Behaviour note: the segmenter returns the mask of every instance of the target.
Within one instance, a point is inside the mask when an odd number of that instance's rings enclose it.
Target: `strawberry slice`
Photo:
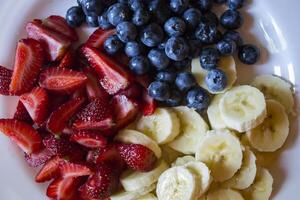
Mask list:
[[[28,124],[33,124],[33,122],[30,115],[29,114],[27,110],[21,101],[19,101],[17,105],[16,111],[15,111],[13,119],[25,122]]]
[[[86,45],[92,47],[97,48],[103,50],[103,45],[106,39],[110,36],[115,34],[116,32],[116,30],[114,29],[106,30],[99,28],[87,39]]]
[[[51,158],[54,154],[47,149],[45,148],[35,153],[29,154],[31,155],[25,154],[25,159],[30,167],[37,167],[44,164]]]
[[[45,182],[50,180],[59,176],[60,173],[59,166],[64,160],[57,156],[55,156],[45,163],[45,164],[38,173],[35,178],[35,181],[41,183],[41,182]]]
[[[60,16],[52,15],[43,20],[43,25],[65,36],[71,40],[72,42],[76,42],[79,39],[77,34],[75,30],[69,26],[68,26],[67,22],[65,18]]]
[[[136,83],[132,83],[126,90],[124,90],[117,94],[122,95],[124,95],[129,98],[138,99],[140,99],[142,96],[143,92],[143,88],[140,84]]]
[[[157,107],[158,106],[156,101],[151,97],[149,95],[147,90],[144,90],[143,93],[142,98],[143,96],[142,101],[142,111],[144,116],[152,115],[155,111]]]
[[[75,51],[71,49],[65,54],[65,56],[63,58],[60,62],[58,66],[60,68],[72,68],[75,62]]]
[[[81,49],[83,54],[87,59],[89,63],[96,71],[98,73],[100,82],[102,86],[106,91],[108,93],[112,95],[117,93],[121,90],[123,90],[127,88],[130,84],[131,80],[131,78],[128,72],[123,69],[118,63],[104,54],[98,51],[94,48],[90,48],[90,47],[85,46]]]
[[[67,123],[71,118],[74,114],[78,112],[85,101],[85,99],[81,98],[74,98],[76,99],[72,99],[66,103],[62,105],[55,111],[51,114],[47,123],[47,126],[48,130],[55,134],[57,134],[61,133],[63,129],[67,126]]]
[[[66,94],[71,93],[80,88],[84,86],[87,80],[87,78],[82,72],[78,72],[70,69],[62,68],[47,68],[41,73],[39,83],[41,87],[56,93],[64,93]]]
[[[106,146],[107,144],[107,139],[97,133],[88,131],[81,131],[72,135],[71,134],[70,140],[78,143],[83,146],[90,148],[102,148]]]
[[[33,88],[35,84],[44,62],[44,51],[40,43],[33,39],[24,39],[19,41],[17,47],[15,60],[14,69],[11,82],[9,88],[10,86],[10,93],[17,95],[20,95],[24,93],[28,92]]]
[[[48,115],[49,101],[48,95],[46,91],[42,88],[38,87],[36,87],[29,93],[24,94],[20,97],[20,101],[22,102],[29,114],[33,120],[33,121],[39,125],[43,123],[46,119]]]
[[[8,69],[4,67],[0,66],[0,94],[3,95],[10,95],[9,88],[9,86],[11,82],[12,74],[13,74],[12,70]]]
[[[112,58],[116,61],[121,65],[125,67],[127,68],[125,69],[129,69],[128,64],[129,66],[130,59],[126,54],[122,53],[118,53],[118,54],[112,56]]]
[[[42,146],[41,138],[36,130],[31,126],[23,122],[17,120],[11,119],[0,119],[0,131],[14,141],[25,153],[30,154],[36,152],[40,150]]]
[[[58,178],[51,182],[47,189],[47,191],[46,193],[49,198],[51,198],[59,200],[74,200],[76,194],[80,183],[80,180],[75,177],[71,177],[67,178]]]
[[[50,61],[57,61],[63,58],[63,57],[67,51],[71,44],[71,40],[67,37],[43,25],[39,22],[39,21],[35,20],[31,22],[29,22],[26,26],[26,30],[29,38],[32,38],[37,40],[41,42],[43,45]]]
[[[78,113],[77,118],[73,125],[77,130],[107,130],[112,128],[114,124],[112,116],[112,112],[108,102],[103,99],[97,98],[87,105],[82,111]]]
[[[92,171],[87,166],[79,164],[76,164],[68,162],[63,162],[65,163],[61,163],[59,167],[61,176],[64,178],[74,177],[87,176],[91,175],[92,173]]]

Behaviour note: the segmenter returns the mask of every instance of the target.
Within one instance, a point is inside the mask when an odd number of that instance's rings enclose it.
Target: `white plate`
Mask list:
[[[270,1],[262,0],[252,0],[252,2],[245,10],[245,19],[246,23],[243,29],[243,35],[247,42],[254,42],[263,48],[263,58],[260,63],[255,66],[248,66],[238,65],[239,81],[242,83],[248,83],[256,74],[265,73],[273,73],[284,77],[297,85],[300,83],[300,61],[299,57],[300,47],[299,37],[300,33],[299,20],[300,15],[298,11],[300,4],[299,0],[274,0]],[[66,11],[71,5],[75,5],[76,0],[0,0],[0,22],[1,26],[0,35],[0,65],[8,66],[12,66],[15,52],[16,41],[25,35],[24,30],[25,23],[34,18],[42,18],[54,14],[58,14],[64,16]],[[0,133],[0,200],[37,200],[46,199],[45,192],[45,185],[41,185],[34,182],[35,170],[27,166],[20,151],[6,138]],[[299,168],[300,170],[300,139],[297,132],[299,121],[295,120],[291,128],[292,131],[279,161],[272,167],[271,171],[275,181],[274,186],[273,199],[279,200],[288,199],[290,200],[299,199],[300,193],[299,187],[300,179]],[[0,97],[0,117],[11,117],[16,104],[16,98],[12,97]],[[87,38],[88,33],[81,31],[81,37]]]

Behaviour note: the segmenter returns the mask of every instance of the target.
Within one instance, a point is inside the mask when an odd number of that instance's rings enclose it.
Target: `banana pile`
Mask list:
[[[144,145],[154,152],[158,159],[156,166],[151,172],[136,172],[128,170],[121,177],[122,191],[110,197],[111,200],[268,200],[272,192],[273,179],[269,171],[257,161],[257,156],[268,155],[278,150],[284,145],[289,133],[289,114],[293,114],[294,102],[293,94],[290,84],[278,77],[270,75],[263,75],[256,77],[250,85],[233,86],[236,79],[235,63],[232,58],[228,57],[223,62],[225,71],[230,74],[230,84],[223,92],[215,95],[206,113],[202,116],[194,110],[183,106],[172,108],[157,108],[152,116],[143,116],[124,130],[119,132],[115,140],[126,143],[131,143]],[[205,87],[202,76],[204,76],[198,61],[194,60],[192,68],[200,84]]]

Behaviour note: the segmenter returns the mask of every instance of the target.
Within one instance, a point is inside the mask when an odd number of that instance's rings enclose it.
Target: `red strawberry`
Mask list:
[[[81,131],[72,135],[71,134],[70,140],[76,142],[81,145],[90,148],[102,148],[106,146],[107,144],[107,140],[103,136],[99,135],[99,133],[85,131]]]
[[[64,35],[69,38],[69,39],[74,42],[79,40],[78,36],[75,30],[69,26],[68,25],[66,19],[60,16],[58,16],[52,15],[43,20],[43,25],[59,33]]]
[[[130,60],[130,58],[126,55],[123,53],[119,53],[117,54],[113,56],[112,56],[114,60],[115,60],[121,65],[125,67],[127,68],[125,69],[129,69],[128,67]]]
[[[72,94],[71,98],[73,99],[76,98],[82,98],[87,99],[87,93],[85,88],[81,88],[77,90]]]
[[[41,73],[39,82],[40,86],[44,88],[53,92],[60,93],[71,93],[82,87],[83,87],[87,80],[87,78],[82,72],[78,72],[70,69],[62,68],[47,68]]]
[[[157,107],[157,103],[153,98],[148,95],[148,91],[146,90],[144,90],[143,93],[142,103],[142,107],[143,115],[148,116],[148,115],[152,115],[155,111]]]
[[[65,161],[57,156],[55,156],[45,163],[45,164],[38,173],[35,178],[36,182],[45,182],[57,177],[60,174],[59,165]]]
[[[33,88],[35,84],[44,62],[44,51],[40,43],[33,39],[24,39],[19,41],[17,47],[15,60],[14,69],[12,77],[12,80],[10,84],[10,93],[17,95],[20,95],[26,92],[28,92]]]
[[[114,124],[113,121],[111,108],[108,103],[105,100],[97,98],[87,105],[82,111],[78,113],[77,118],[73,125],[76,129],[81,130],[106,130],[111,129]]]
[[[137,82],[144,87],[144,89],[148,90],[147,89],[151,82],[151,80],[148,75],[144,75],[142,76],[135,76],[135,78],[136,82]]]
[[[9,88],[10,82],[11,84],[12,72],[13,74],[12,70],[8,69],[4,67],[0,66],[0,94],[3,95],[10,95]]]
[[[14,115],[13,119],[26,122],[28,124],[33,124],[33,122],[28,112],[25,107],[21,101],[19,101],[15,112]]]
[[[29,93],[24,94],[20,97],[20,101],[22,102],[29,114],[33,120],[35,122],[40,125],[41,124],[45,121],[48,115],[49,103],[49,98],[47,93],[43,88],[37,87],[36,87]]]
[[[52,133],[57,134],[61,133],[62,130],[67,126],[68,122],[74,114],[78,112],[85,101],[85,99],[81,98],[74,98],[76,99],[72,99],[66,103],[62,105],[50,115],[50,116],[47,123],[47,127]]]
[[[65,54],[70,46],[71,44],[71,40],[67,37],[43,25],[39,22],[35,20],[31,22],[29,22],[26,26],[26,30],[29,38],[32,38],[37,40],[41,42],[43,45],[50,61],[56,61],[62,59]]]
[[[31,155],[25,154],[25,158],[29,166],[33,167],[37,167],[44,164],[46,162],[51,158],[54,154],[48,150],[44,148],[44,149],[41,150],[35,153],[29,154]]]
[[[58,66],[60,68],[72,68],[75,63],[75,54],[74,50],[70,49],[65,55],[63,58],[60,62]]]
[[[122,90],[126,89],[129,85],[131,81],[131,78],[128,72],[123,69],[119,64],[104,54],[98,51],[94,48],[90,48],[90,47],[85,46],[81,49],[83,54],[87,59],[89,63],[96,71],[98,73],[100,82],[102,86],[106,91],[108,93],[112,95],[117,93],[121,90]]]
[[[91,175],[92,173],[92,171],[87,166],[79,164],[76,164],[68,162],[63,162],[65,163],[61,163],[59,167],[61,176],[64,178],[74,177],[87,176]]]
[[[103,49],[103,45],[106,39],[110,36],[115,34],[116,32],[116,30],[114,29],[106,30],[99,28],[87,39],[86,45],[92,47],[100,49]]]
[[[47,191],[46,193],[49,198],[52,198],[58,200],[74,200],[76,194],[79,186],[80,184],[80,179],[78,179],[75,177],[71,177],[67,178],[58,178],[51,182],[47,189]]]
[[[152,170],[157,160],[157,158],[155,155],[151,150],[144,146],[139,144],[119,144],[118,146],[118,150],[121,156],[128,166],[134,170],[139,171],[144,171],[146,172]]]
[[[11,119],[0,119],[0,131],[14,141],[25,153],[30,154],[38,151],[42,148],[41,138],[36,130],[31,126],[23,122],[17,120]]]
[[[143,88],[140,84],[136,83],[132,83],[126,90],[122,91],[119,93],[117,94],[124,95],[129,98],[138,99],[142,98]]]

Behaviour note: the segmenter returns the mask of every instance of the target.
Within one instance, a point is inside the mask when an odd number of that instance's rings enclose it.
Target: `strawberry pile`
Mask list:
[[[26,160],[31,167],[43,166],[34,179],[39,183],[51,180],[46,193],[49,198],[60,200],[100,200],[108,198],[111,194],[119,188],[119,176],[127,168],[139,171],[148,171],[152,169],[157,159],[152,151],[141,145],[117,143],[113,141],[114,135],[121,129],[133,122],[139,114],[148,115],[153,113],[156,107],[156,103],[147,93],[147,88],[150,82],[149,78],[145,76],[134,76],[127,70],[128,58],[121,54],[111,57],[103,51],[102,46],[107,37],[115,33],[115,29],[109,30],[98,29],[90,37],[87,42],[76,48],[74,44],[79,39],[74,29],[69,27],[65,19],[59,16],[51,16],[43,20],[36,19],[26,24],[26,29],[28,38],[22,39],[18,42],[13,70],[0,66],[0,95],[19,95],[19,100],[13,119],[0,119],[0,131],[11,139],[24,152]]]

